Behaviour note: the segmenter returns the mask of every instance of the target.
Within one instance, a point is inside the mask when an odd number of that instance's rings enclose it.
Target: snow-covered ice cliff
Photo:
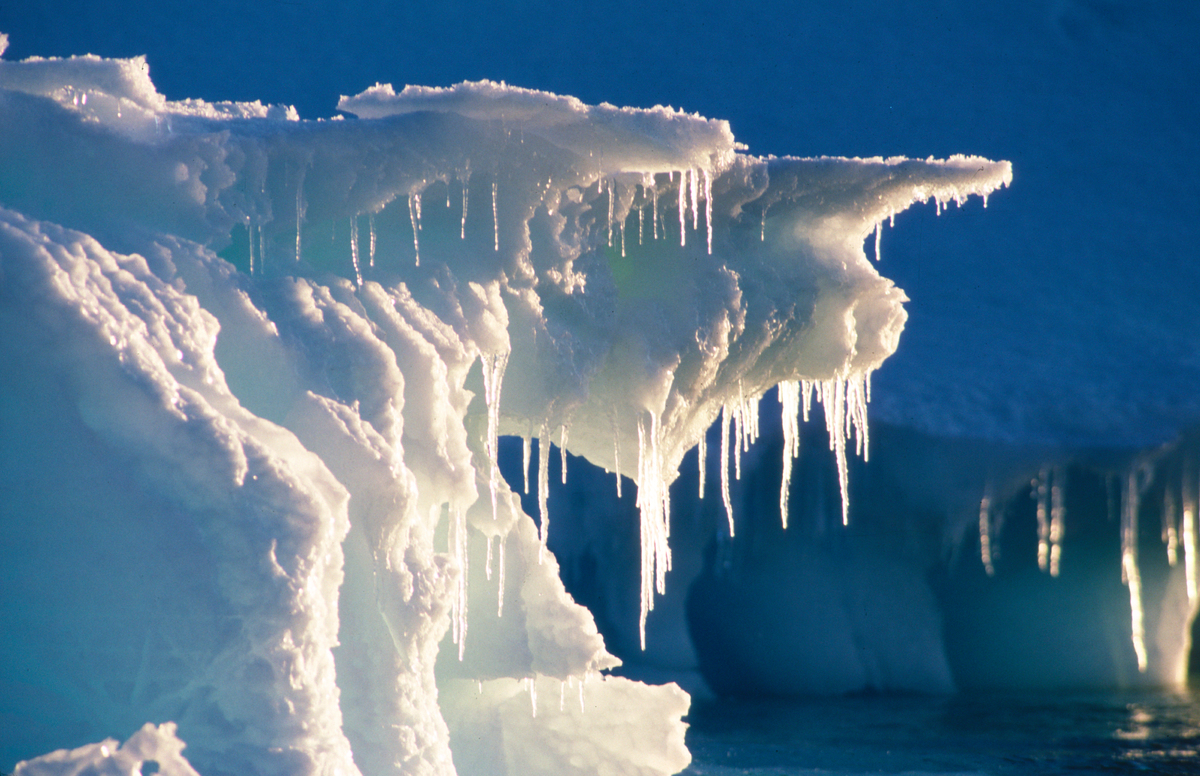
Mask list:
[[[167,100],[154,89],[144,60],[88,57],[0,62],[0,334],[5,511],[3,613],[12,637],[3,644],[1,719],[22,721],[4,741],[8,757],[139,733],[119,750],[112,741],[21,765],[21,774],[61,772],[63,758],[103,769],[157,757],[163,773],[189,773],[178,746],[201,774],[400,773],[674,773],[689,762],[683,738],[686,693],[603,674],[615,665],[589,614],[566,594],[547,543],[550,444],[638,483],[642,629],[671,565],[669,487],[683,458],[721,418],[721,485],[758,429],[757,399],[779,385],[788,445],[815,397],[825,415],[844,517],[850,447],[865,448],[870,375],[898,346],[906,299],[864,252],[886,221],[915,202],[958,203],[1009,183],[1011,166],[970,156],[945,160],[756,158],[742,152],[725,123],[666,108],[623,109],[482,81],[443,89],[374,87],[339,104],[349,118],[302,122],[287,107]],[[499,435],[538,441],[539,469],[526,475],[541,504],[536,524],[498,471]],[[787,513],[787,477],[775,497]]]

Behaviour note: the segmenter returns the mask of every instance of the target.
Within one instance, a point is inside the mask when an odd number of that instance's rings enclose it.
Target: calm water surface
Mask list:
[[[688,744],[694,758],[688,776],[782,776],[795,774],[922,773],[1023,774],[1151,773],[1200,775],[1200,695],[1196,690],[1176,693],[1034,694],[963,695],[952,697],[881,697],[798,700],[696,702],[689,718]]]

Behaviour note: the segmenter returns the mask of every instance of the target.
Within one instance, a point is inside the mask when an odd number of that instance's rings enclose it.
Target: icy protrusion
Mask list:
[[[620,460],[620,434],[617,425],[615,408],[614,410],[611,419],[614,440],[613,444],[614,466],[614,470],[616,481],[616,493],[619,500],[622,496],[622,492]]]
[[[704,179],[705,214],[707,234],[707,251],[710,256],[712,254],[713,236],[712,209],[712,179],[710,170],[706,168],[703,170]]]
[[[1182,539],[1184,554],[1184,562],[1186,585],[1189,603],[1194,608],[1200,598],[1200,590],[1198,586],[1197,534],[1197,503],[1198,489],[1190,485],[1187,475],[1187,467],[1185,467],[1182,498],[1184,503],[1182,513]]]
[[[549,515],[548,510],[548,498],[549,490],[548,477],[550,449],[548,426],[544,422],[539,430],[538,447],[539,451],[537,484],[538,488],[539,521],[539,535],[540,543],[538,560],[540,564],[543,560],[548,538]]]
[[[567,485],[567,448],[568,426],[564,423],[560,428],[560,459],[561,481],[563,485]]]
[[[846,439],[852,432],[855,436],[857,453],[867,460],[869,447],[866,407],[869,390],[869,373],[848,379],[836,379],[817,382],[817,398],[822,404],[830,440],[830,449],[835,453],[841,497],[843,525],[848,525],[848,465],[846,455]]]
[[[370,213],[368,217],[369,225],[369,267],[374,268],[375,263],[376,245],[376,234],[374,213]]]
[[[659,221],[658,198],[658,194],[657,185],[652,182],[650,192],[651,192],[652,212],[652,236],[654,240],[658,240],[658,225]]]
[[[1162,540],[1166,547],[1169,566],[1177,566],[1178,554],[1177,507],[1175,496],[1173,490],[1167,489],[1164,493],[1164,501],[1162,513]]]
[[[607,225],[606,223],[607,243],[610,249],[613,245],[613,236],[615,200],[616,194],[614,185],[610,183],[607,200]],[[603,194],[604,186],[604,179],[602,177],[599,182],[599,192]]]
[[[644,221],[645,210],[644,205],[638,206],[638,244],[639,246],[643,245]]]
[[[465,173],[459,176],[462,189],[462,204],[460,226],[460,239],[465,240],[465,228],[468,210],[469,182],[469,173]]]
[[[991,514],[991,487],[990,482],[981,500],[979,511],[979,530],[981,557],[981,561],[988,576],[994,576],[995,572],[991,545],[992,539]]]
[[[681,174],[678,190],[678,210],[680,230],[680,247],[686,247],[686,172]]]
[[[524,486],[523,493],[529,494],[529,473],[531,453],[531,437],[527,434],[522,437],[522,468],[524,479]]]
[[[1049,507],[1049,484],[1050,472],[1048,467],[1043,467],[1032,483],[1036,502],[1036,515],[1038,536],[1037,559],[1039,570],[1047,571],[1049,567],[1050,542]]]
[[[498,596],[497,617],[502,618],[503,614],[505,591],[506,565],[506,537],[498,536],[498,556],[497,560],[498,570]]]
[[[1060,569],[1063,536],[1065,528],[1064,469],[1056,466],[1052,471],[1052,479],[1050,493],[1050,516],[1049,539],[1050,547],[1049,572],[1052,577],[1058,577]]]
[[[688,169],[688,181],[692,219],[692,226],[693,230],[697,230],[699,226],[698,182],[699,174],[696,169]]]
[[[882,221],[878,221],[875,226],[875,259],[878,264],[881,260],[881,243]]]
[[[720,471],[722,496],[727,516],[730,537],[732,538],[735,532],[733,511],[730,493],[729,461],[730,433],[731,415],[728,405],[723,405],[721,413],[721,454],[719,467]]]
[[[409,194],[409,209],[410,219],[413,235],[413,240],[415,255],[415,266],[420,266],[420,252],[419,239],[421,228],[421,192],[414,192]]]
[[[782,407],[783,453],[783,472],[780,495],[781,522],[784,529],[788,528],[788,516],[790,485],[793,461],[800,454],[800,383],[796,381],[782,381],[778,387],[778,397]]]
[[[492,507],[493,519],[497,516],[497,496],[500,479],[498,460],[498,439],[500,396],[504,372],[508,362],[509,352],[490,355],[480,354],[487,412],[487,433],[485,447],[489,460],[490,469],[489,478],[489,487]]]
[[[465,656],[466,637],[468,621],[468,578],[469,574],[468,541],[468,530],[464,511],[454,506],[449,506],[451,552],[457,568],[451,605],[452,635],[453,642],[458,646],[458,657],[461,662]],[[442,505],[435,505],[433,509],[442,509]]]
[[[640,647],[645,650],[645,627],[649,611],[653,609],[654,593],[665,594],[665,577],[671,566],[671,554],[668,542],[670,505],[668,483],[665,477],[664,464],[659,438],[660,428],[657,415],[650,411],[650,424],[648,430],[640,415],[637,422],[639,448],[638,467],[638,503],[641,527],[641,607],[639,621]]]
[[[358,218],[357,215],[350,217],[350,244],[352,264],[357,286],[361,287],[363,282],[360,268],[358,244]]]
[[[301,168],[296,189],[295,217],[296,223],[295,258],[296,263],[300,262],[302,253],[302,227],[306,206],[303,194],[304,178],[304,168]]]
[[[706,441],[706,432],[701,434],[697,447],[698,469],[698,496],[701,501],[704,497],[706,482],[707,439]]]
[[[1138,513],[1140,505],[1140,487],[1138,466],[1131,467],[1127,475],[1122,495],[1121,527],[1122,571],[1122,580],[1129,590],[1131,613],[1131,634],[1139,671],[1144,673],[1147,668],[1147,654],[1145,645],[1141,582],[1138,564]]]
[[[499,252],[499,240],[498,236],[499,232],[498,213],[498,185],[496,181],[492,182],[492,206],[494,233],[494,250]]]

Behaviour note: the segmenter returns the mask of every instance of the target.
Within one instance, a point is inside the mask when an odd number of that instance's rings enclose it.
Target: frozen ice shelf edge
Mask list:
[[[71,529],[54,498],[67,493],[94,504],[106,536],[96,548],[41,557],[60,589],[105,589],[122,625],[95,631],[88,606],[65,604],[46,587],[5,590],[4,607],[55,606],[58,620],[87,631],[98,653],[141,655],[134,690],[120,699],[85,693],[55,709],[55,725],[87,719],[98,739],[170,707],[198,771],[383,774],[419,767],[433,773],[583,773],[609,766],[664,775],[686,767],[684,692],[600,675],[614,665],[588,612],[567,597],[540,532],[496,470],[497,435],[539,436],[543,462],[554,430],[570,450],[641,485],[643,622],[670,566],[668,489],[683,456],[727,407],[736,452],[754,439],[757,398],[784,382],[822,401],[840,462],[851,434],[865,453],[869,376],[899,345],[905,295],[879,273],[862,248],[883,221],[921,200],[942,204],[988,193],[1012,180],[1009,163],[958,156],[947,160],[759,158],[740,153],[727,124],[668,108],[624,109],[482,81],[441,89],[375,87],[339,105],[359,121],[300,121],[284,107],[168,101],[155,91],[143,61],[82,57],[0,63],[0,168],[25,172],[0,183],[4,362],[20,366],[23,402],[10,421],[33,446],[84,436],[93,443],[52,473],[21,463],[10,474],[48,487],[23,493],[20,537],[39,542],[50,523]],[[50,653],[47,673],[96,689],[126,674],[65,653]],[[565,683],[583,687],[584,711],[518,695],[560,691]],[[168,559],[140,577],[123,573],[147,557]],[[52,416],[55,433],[32,420]],[[440,649],[448,632],[458,649]]]

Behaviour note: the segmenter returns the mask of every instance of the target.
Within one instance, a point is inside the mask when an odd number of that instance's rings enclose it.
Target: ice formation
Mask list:
[[[287,107],[167,100],[156,92],[143,61],[85,57],[0,63],[0,347],[5,365],[4,446],[22,450],[4,473],[14,515],[1,608],[20,644],[0,671],[7,686],[33,687],[47,702],[48,725],[86,741],[136,730],[144,721],[175,721],[193,767],[207,774],[672,773],[686,767],[683,691],[603,676],[614,665],[588,612],[567,597],[546,544],[549,442],[637,482],[642,542],[642,628],[670,565],[668,488],[684,455],[721,416],[723,481],[757,433],[757,399],[782,382],[784,414],[807,413],[812,394],[823,404],[845,503],[848,436],[865,455],[869,374],[898,347],[906,297],[868,261],[863,244],[910,203],[985,195],[1012,179],[1009,163],[959,156],[946,160],[757,158],[742,152],[725,123],[666,108],[624,109],[482,81],[443,89],[378,85],[338,104],[349,119],[301,121]],[[539,443],[539,528],[497,472],[498,435],[516,435]],[[52,745],[45,731],[30,731],[16,746]],[[27,775],[59,771],[40,759],[22,766]],[[38,550],[53,536],[74,537],[52,552]],[[784,466],[799,440],[792,423]],[[571,689],[579,705],[555,703]]]

